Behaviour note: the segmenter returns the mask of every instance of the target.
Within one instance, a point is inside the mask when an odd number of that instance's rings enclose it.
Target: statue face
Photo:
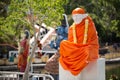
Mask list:
[[[73,14],[72,17],[76,25],[77,24],[78,24],[82,22],[82,20],[88,16],[88,14]]]

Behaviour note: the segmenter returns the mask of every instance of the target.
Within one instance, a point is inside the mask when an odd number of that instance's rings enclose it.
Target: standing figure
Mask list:
[[[19,52],[18,59],[18,67],[20,71],[20,72],[24,72],[26,68],[27,64],[27,60],[29,52],[29,37],[30,35],[28,30],[25,30],[22,40],[21,40],[19,45],[19,49],[18,54]]]
[[[50,47],[55,49],[58,50],[60,46],[60,42],[63,40],[67,40],[68,36],[68,27],[66,25],[65,19],[61,20],[61,25],[56,28],[56,35],[57,33],[56,39],[51,41],[50,43]]]
[[[58,50],[58,52],[56,53],[51,57],[50,58],[47,62],[45,68],[47,72],[48,72],[53,76],[54,80],[59,80],[59,60],[58,62],[59,56],[59,52],[60,43],[62,40],[66,40],[68,35],[68,28],[67,28],[65,20],[62,20],[61,23],[61,25],[57,27],[56,32],[57,35],[55,40],[52,40],[50,44],[50,47],[54,49]]]
[[[90,61],[93,61],[99,58],[98,52],[99,50],[99,46],[97,32],[93,21],[90,16],[87,15],[89,14],[86,14],[84,9],[80,8],[77,8],[72,11],[72,17],[74,22],[70,27],[68,31],[68,40],[63,40],[60,45],[60,60],[59,58],[60,65],[60,69],[58,70],[63,70],[63,73],[60,74],[60,76],[64,76],[64,78],[63,79],[61,78],[60,80],[66,80],[65,78],[66,76],[67,78],[67,80],[74,80],[80,80],[80,78],[76,76],[80,75],[81,71],[88,65]],[[68,78],[67,75],[63,75],[68,73],[65,72],[67,72],[71,73],[72,76],[73,74],[73,78],[71,79],[71,77],[69,74]]]

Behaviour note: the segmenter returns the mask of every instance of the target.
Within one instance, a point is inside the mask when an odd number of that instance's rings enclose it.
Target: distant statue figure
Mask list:
[[[67,40],[68,34],[68,26],[67,28],[65,20],[62,20],[61,23],[61,25],[56,28],[56,32],[57,36],[56,34],[56,39],[52,40],[50,43],[50,47],[59,51],[56,53],[51,57],[50,58],[47,62],[45,68],[47,71],[48,72],[54,77],[54,80],[59,80],[59,60],[58,62],[59,56],[59,52],[60,42],[63,40]]]
[[[23,37],[22,35],[22,40],[21,40],[19,45],[19,49],[18,54],[19,52],[18,59],[18,69],[21,71],[19,72],[24,72],[27,64],[27,60],[29,52],[29,39],[30,35],[28,30],[25,30]]]
[[[65,20],[62,20],[61,23],[61,25],[56,28],[56,35],[57,33],[56,39],[51,41],[50,43],[50,47],[55,49],[59,49],[60,45],[60,42],[63,40],[67,40],[68,36],[68,28],[65,23]]]

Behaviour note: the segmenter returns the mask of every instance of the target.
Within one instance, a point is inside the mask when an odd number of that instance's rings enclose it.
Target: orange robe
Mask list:
[[[81,71],[81,69],[82,71],[84,67],[85,68],[89,62],[90,61],[92,61],[98,59],[99,55],[98,54],[99,49],[98,38],[97,34],[96,29],[92,20],[90,17],[85,18],[89,20],[88,29],[87,35],[88,33],[87,39],[87,43],[85,44],[83,44],[84,33],[85,27],[85,19],[79,24],[73,24],[69,29],[68,36],[68,40],[63,40],[60,44],[60,63],[65,70],[69,70],[73,75],[78,75]],[[74,43],[73,34],[73,26],[75,26],[76,31],[77,43]]]
[[[27,43],[27,39],[25,39],[20,42],[20,46],[24,48],[23,52],[18,55],[18,67],[22,73],[23,72],[24,72],[27,64],[27,60],[29,51],[29,44]]]

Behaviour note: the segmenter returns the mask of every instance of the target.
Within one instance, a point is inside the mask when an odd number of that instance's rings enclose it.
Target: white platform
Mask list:
[[[105,80],[105,59],[103,58],[99,58],[98,60],[90,62],[87,67],[84,68],[82,72],[78,75],[76,76],[72,75],[69,71],[64,70],[61,66],[60,64],[59,67],[59,80]]]

